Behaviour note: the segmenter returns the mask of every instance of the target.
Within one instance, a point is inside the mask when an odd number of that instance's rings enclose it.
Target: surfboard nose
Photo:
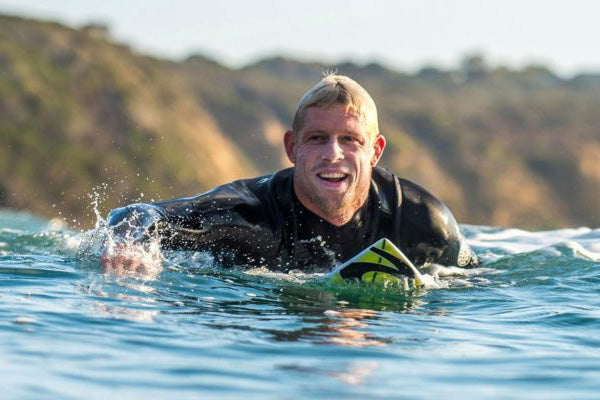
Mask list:
[[[423,286],[423,282],[422,275],[407,257],[388,238],[382,238],[362,251],[358,254],[341,265],[330,274],[330,280],[334,282],[341,283],[353,281],[357,281],[367,283],[382,284],[386,286],[391,284],[401,286],[407,289],[411,286],[418,287]],[[413,285],[409,285],[409,280],[412,281]]]

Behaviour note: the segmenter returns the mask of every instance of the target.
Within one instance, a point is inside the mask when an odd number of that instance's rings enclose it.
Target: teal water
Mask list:
[[[470,243],[485,262],[485,268],[469,271],[441,269],[438,278],[442,287],[411,294],[373,288],[331,287],[315,282],[315,276],[269,274],[261,270],[248,273],[215,267],[205,254],[169,253],[163,269],[154,279],[105,277],[96,257],[81,257],[82,233],[58,230],[46,221],[24,214],[0,210],[0,372],[3,398],[19,399],[194,398],[245,399],[485,398],[570,399],[597,398],[600,388],[600,230],[584,228],[537,232],[464,225],[463,229]]]

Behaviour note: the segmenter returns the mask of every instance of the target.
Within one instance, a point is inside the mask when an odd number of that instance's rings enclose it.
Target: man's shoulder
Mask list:
[[[246,199],[246,202],[256,202],[266,206],[271,206],[289,201],[292,188],[292,182],[293,168],[288,168],[270,174],[248,179],[244,179],[238,180],[214,189],[215,193],[241,196]]]
[[[398,178],[400,186],[402,190],[403,204],[411,207],[424,208],[437,211],[437,212],[450,213],[450,212],[446,205],[436,196],[422,186],[410,180],[402,178]]]
[[[412,243],[423,243],[427,245],[408,253],[419,263],[432,262],[440,263],[444,265],[473,266],[478,265],[478,259],[466,242],[460,231],[459,225],[448,207],[439,199],[423,187],[414,182],[399,177],[389,171],[379,168],[376,173],[380,178],[389,183],[396,185],[401,200],[398,205],[402,223],[402,236]],[[431,254],[427,253],[419,254],[424,249],[432,250]]]
[[[232,182],[228,185],[235,187],[246,187],[251,190],[258,193],[264,192],[264,191],[275,188],[280,189],[287,184],[290,183],[293,173],[293,168],[286,168],[270,174],[248,179],[243,179]]]
[[[375,167],[373,170],[373,178],[376,184],[381,197],[388,201],[393,197],[397,198],[396,203],[398,207],[405,208],[415,208],[424,211],[431,209],[440,211],[449,212],[444,203],[426,189],[418,184],[412,181],[398,176],[392,172],[382,167]]]
[[[398,199],[394,202],[399,210],[404,225],[409,226],[413,232],[417,231],[426,230],[431,234],[444,236],[446,237],[455,235],[458,229],[456,221],[447,206],[439,199],[422,186],[410,180],[399,177],[387,169],[376,167],[374,170],[373,176],[379,187],[379,191],[385,193],[382,197],[389,200],[390,196],[394,196]]]
[[[207,203],[211,208],[227,206],[234,206],[240,204],[258,205],[260,203],[265,201],[268,196],[273,195],[272,191],[282,191],[285,184],[291,175],[290,169],[286,169],[266,175],[250,178],[240,179],[217,186],[209,190],[194,196],[178,198],[156,203],[162,206],[168,206],[171,204],[183,202],[198,205],[202,203]]]

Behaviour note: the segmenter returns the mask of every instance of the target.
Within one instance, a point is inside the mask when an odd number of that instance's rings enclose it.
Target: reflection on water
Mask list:
[[[355,385],[359,385],[364,383],[366,379],[372,377],[378,369],[380,363],[373,361],[356,361],[348,363],[346,371],[337,372],[333,372],[332,375],[340,381],[346,384]]]
[[[93,304],[92,309],[93,314],[101,317],[105,317],[126,320],[141,323],[151,323],[155,322],[155,317],[159,314],[159,310],[146,310],[107,305],[107,304],[98,302]]]
[[[321,364],[311,366],[307,366],[292,364],[279,365],[278,368],[285,371],[292,371],[296,373],[305,374],[318,377],[327,376],[332,377],[343,384],[354,385],[361,385],[366,383],[370,378],[374,377],[379,369],[381,364],[377,361],[359,360],[347,362],[340,364],[325,366]]]
[[[329,338],[328,343],[351,347],[384,346],[384,342],[361,330],[369,328],[368,320],[376,318],[378,313],[374,310],[360,309],[342,309],[338,311],[334,310],[325,313],[333,318],[329,320],[325,320],[322,326],[323,330],[332,334]]]
[[[330,345],[348,347],[364,347],[383,346],[390,342],[389,338],[380,337],[370,332],[372,323],[381,318],[381,310],[394,309],[404,312],[411,312],[416,307],[423,304],[416,299],[404,296],[388,298],[389,303],[382,303],[382,297],[370,291],[369,294],[360,293],[354,298],[341,296],[330,291],[302,285],[292,285],[288,286],[274,286],[268,295],[264,294],[242,302],[228,301],[220,301],[217,308],[227,314],[257,315],[266,321],[295,317],[297,329],[290,329],[288,324],[284,329],[270,329],[261,324],[254,328],[244,323],[233,323],[223,324],[221,319],[210,325],[218,329],[254,330],[268,334],[275,342],[309,342],[320,345]],[[372,308],[356,307],[360,305],[368,305]],[[206,311],[198,309],[198,313]]]
[[[155,322],[155,317],[161,312],[155,309],[157,301],[152,297],[147,296],[155,293],[156,289],[143,283],[138,282],[119,277],[109,277],[105,276],[104,284],[93,283],[83,286],[79,285],[80,289],[88,294],[102,298],[120,300],[124,305],[116,305],[98,301],[91,303],[91,309],[93,315],[101,317],[125,320],[142,323],[151,323]],[[139,296],[120,292],[124,289],[129,290],[145,295],[146,296]],[[111,292],[106,291],[105,288],[111,288]],[[146,307],[149,309],[143,309],[139,307]],[[110,285],[114,282],[117,285]]]

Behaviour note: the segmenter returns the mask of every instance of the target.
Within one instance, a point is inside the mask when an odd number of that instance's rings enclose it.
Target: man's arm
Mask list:
[[[115,241],[133,243],[142,243],[148,241],[153,233],[161,226],[166,226],[168,219],[165,210],[161,207],[154,204],[139,203],[112,210],[107,217],[107,226]]]
[[[159,235],[159,226],[167,226],[167,218],[163,209],[152,204],[135,204],[115,209],[110,212],[107,218],[108,239],[101,260],[104,272],[117,275],[138,274],[146,276],[157,275],[161,268],[160,264],[161,260],[159,249],[156,245],[150,246],[151,238],[154,234]]]
[[[433,263],[447,266],[472,267],[479,265],[479,260],[468,244],[460,231],[459,226],[454,217],[446,205],[424,189],[414,183],[401,179],[402,193],[402,236],[404,240],[404,246],[407,250],[407,255],[418,265]]]
[[[440,202],[441,206],[435,208],[430,212],[436,217],[432,217],[431,233],[435,243],[439,243],[440,253],[437,257],[428,262],[449,266],[456,266],[464,268],[471,268],[479,265],[479,260],[466,241],[460,230],[459,226],[454,217],[446,206]]]
[[[438,263],[444,265],[458,266],[459,267],[468,268],[477,267],[480,263],[478,258],[466,241],[459,228],[453,216],[442,230],[448,233],[446,248]]]
[[[209,251],[220,260],[230,261],[235,257],[265,256],[269,254],[275,242],[270,229],[266,227],[262,204],[248,187],[248,181],[236,181],[194,197],[176,199],[150,204],[135,204],[112,210],[107,219],[109,233],[114,242],[112,249],[109,245],[102,260],[106,271],[113,272],[144,270],[144,261],[141,256],[144,248],[149,243],[160,243],[161,248],[203,251]]]

